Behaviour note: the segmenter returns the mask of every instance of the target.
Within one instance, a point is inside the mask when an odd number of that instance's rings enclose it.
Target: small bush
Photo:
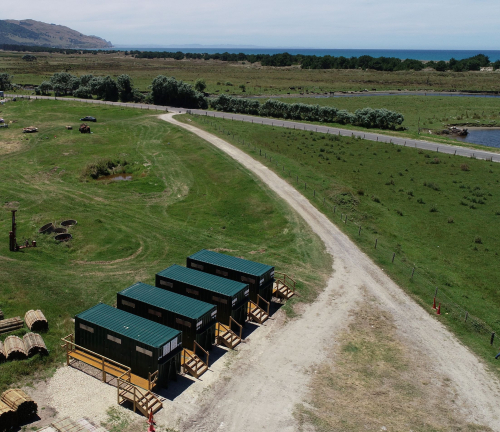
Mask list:
[[[411,190],[410,190],[406,193],[410,196],[413,197],[414,196],[414,192]]]
[[[478,244],[482,244],[482,240],[480,236],[476,236],[474,239],[474,243]]]
[[[447,221],[449,224],[454,223],[454,221],[453,217],[449,216]]]
[[[87,164],[82,174],[83,178],[90,177],[93,179],[97,179],[100,177],[109,175],[112,173],[116,173],[123,172],[124,168],[129,163],[125,160],[100,159],[95,162]]]
[[[396,212],[399,216],[403,216],[403,212],[400,210],[396,210]]]
[[[460,167],[460,169],[463,171],[468,171],[470,170],[469,165],[464,163],[465,164],[461,164]]]
[[[360,189],[357,191],[358,195],[363,196],[364,194],[364,190],[362,189]]]
[[[376,196],[373,195],[371,198],[372,200],[373,201],[377,203],[380,203],[380,199]]]
[[[418,198],[417,201],[419,204],[425,204],[425,203],[422,198]]]
[[[424,182],[423,185],[432,189],[436,191],[440,191],[440,189],[439,185],[436,184],[431,182]]]
[[[438,212],[438,210],[436,204],[433,204],[430,209],[429,211],[432,212]]]

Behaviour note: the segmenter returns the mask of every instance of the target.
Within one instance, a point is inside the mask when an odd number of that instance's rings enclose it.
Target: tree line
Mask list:
[[[349,124],[370,128],[389,129],[395,129],[402,124],[404,120],[404,116],[400,113],[384,109],[377,109],[367,108],[359,109],[352,113],[346,110],[340,110],[334,107],[316,105],[300,103],[287,103],[272,99],[270,99],[261,104],[256,100],[244,99],[226,95],[221,95],[210,101],[210,106],[214,109],[220,111],[256,115],[293,120],[297,120],[314,121],[332,123]]]
[[[206,53],[184,53],[180,51],[173,52],[165,51],[150,51],[132,50],[128,51],[116,50],[89,50],[32,46],[9,44],[0,44],[0,49],[8,51],[29,52],[44,52],[66,54],[112,54],[123,52],[136,58],[157,59],[156,58],[181,60],[188,59],[217,60],[231,62],[241,62],[246,61],[250,63],[260,62],[263,66],[284,67],[298,65],[303,69],[369,69],[388,72],[413,70],[418,71],[428,67],[440,72],[451,71],[457,72],[474,71],[479,71],[481,67],[491,67],[495,70],[500,69],[500,60],[491,63],[489,57],[483,54],[479,54],[465,59],[459,60],[452,58],[448,61],[424,61],[412,59],[401,59],[393,57],[372,57],[368,55],[347,58],[343,56],[338,57],[327,55],[323,56],[282,53],[274,54],[216,53],[212,54]]]
[[[372,57],[368,55],[347,58],[343,56],[336,57],[328,55],[322,56],[284,53],[274,54],[215,53],[216,54],[200,53],[167,52],[145,51],[134,50],[125,52],[126,55],[131,55],[137,58],[155,59],[160,58],[165,59],[169,58],[177,60],[189,59],[218,60],[231,62],[246,61],[250,63],[260,62],[263,66],[284,67],[298,65],[303,69],[368,69],[390,72],[397,71],[421,70],[425,68],[432,68],[438,71],[453,71],[457,72],[470,71],[476,71],[483,67],[492,66],[495,70],[500,68],[500,61],[491,63],[488,56],[481,54],[461,60],[452,59],[448,62],[442,61],[433,61],[425,62],[420,60],[410,59],[403,60],[393,57]]]

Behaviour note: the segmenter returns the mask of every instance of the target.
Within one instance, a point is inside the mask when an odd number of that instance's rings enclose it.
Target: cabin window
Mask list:
[[[163,346],[162,354],[162,358],[163,357],[170,353],[171,349],[171,343],[169,342]]]
[[[80,328],[91,333],[94,333],[94,329],[93,328],[80,323]]]
[[[122,299],[121,303],[123,304],[121,305],[127,306],[133,308],[135,308],[135,304],[133,303]]]
[[[213,300],[220,303],[225,304],[227,304],[227,300],[216,296],[212,296],[212,300]]]
[[[139,346],[136,346],[136,351],[137,351],[141,353],[149,356],[152,357],[152,351],[145,349]]]
[[[197,290],[192,289],[188,288],[186,288],[186,292],[194,295],[199,295],[199,291]]]
[[[121,344],[121,339],[118,338],[108,334],[107,337],[107,339],[119,344]]]
[[[228,276],[228,272],[227,271],[219,270],[221,269],[216,269],[216,274],[221,275],[221,276],[226,277]]]
[[[203,270],[204,268],[204,266],[200,264],[198,264],[191,262],[191,267],[196,269]]]
[[[153,310],[154,309],[148,309],[148,313],[152,315],[154,315],[161,318],[162,314],[161,312]]]
[[[160,280],[160,285],[166,286],[172,288],[174,283],[170,282],[164,280]]]
[[[176,323],[187,327],[190,328],[191,328],[191,323],[188,321],[183,320],[179,318],[176,318]]]

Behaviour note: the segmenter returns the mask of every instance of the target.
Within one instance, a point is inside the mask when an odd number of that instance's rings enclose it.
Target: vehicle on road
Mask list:
[[[89,116],[88,116],[81,118],[80,121],[86,121],[95,122],[97,121],[95,117]]]

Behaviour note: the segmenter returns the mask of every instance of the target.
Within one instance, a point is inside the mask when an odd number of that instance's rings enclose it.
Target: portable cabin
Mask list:
[[[75,344],[122,364],[131,368],[131,373],[146,379],[158,370],[158,384],[165,386],[170,379],[176,380],[177,375],[180,371],[182,343],[182,335],[180,331],[105,304],[101,303],[75,316]]]
[[[138,282],[117,294],[117,308],[181,331],[182,335],[183,347],[194,351],[194,340],[205,350],[209,350],[215,342],[215,327],[217,320],[217,306],[140,282]]]
[[[156,286],[164,289],[209,303],[217,306],[217,313],[218,321],[226,325],[230,325],[230,317],[243,326],[246,322],[249,291],[248,285],[243,283],[229,280],[224,278],[177,265],[174,265],[156,274]]]
[[[250,289],[250,299],[257,304],[257,294],[269,303],[272,297],[274,280],[274,267],[264,264],[235,257],[204,249],[192,255],[187,258],[187,267],[240,282],[247,283]]]

